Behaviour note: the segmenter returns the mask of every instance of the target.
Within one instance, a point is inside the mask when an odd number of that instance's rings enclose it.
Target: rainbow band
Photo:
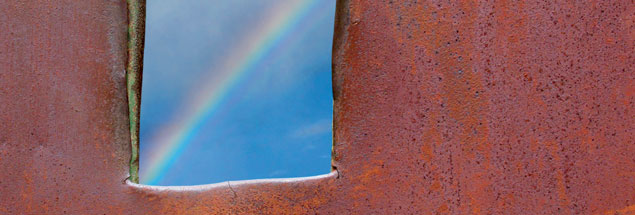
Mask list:
[[[209,78],[205,88],[190,102],[188,107],[192,107],[180,120],[159,134],[156,150],[149,153],[149,164],[146,171],[142,169],[140,179],[143,184],[155,184],[162,180],[168,170],[182,154],[206,120],[214,115],[233,87],[251,71],[254,71],[253,67],[257,64],[280,43],[283,42],[283,37],[293,31],[298,25],[318,4],[321,0],[294,0],[284,4],[278,4],[271,12],[264,24],[253,30],[244,40],[241,46],[235,49],[229,56],[222,67],[215,69],[214,76]]]

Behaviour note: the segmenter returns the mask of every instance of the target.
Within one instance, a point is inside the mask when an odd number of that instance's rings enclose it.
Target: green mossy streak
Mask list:
[[[128,61],[126,71],[127,93],[128,97],[129,115],[130,129],[131,145],[130,172],[129,180],[135,183],[139,183],[139,124],[141,97],[141,90],[143,62],[143,55],[145,27],[145,0],[127,0],[128,12]]]

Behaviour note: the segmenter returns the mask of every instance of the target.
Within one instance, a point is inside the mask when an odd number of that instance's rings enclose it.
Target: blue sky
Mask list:
[[[332,112],[331,57],[335,1],[315,0],[316,5],[299,18],[297,25],[281,36],[281,41],[248,71],[248,76],[239,80],[227,93],[226,98],[211,115],[205,117],[201,126],[189,141],[186,148],[164,172],[164,176],[154,185],[193,185],[235,180],[307,176],[328,173],[330,169],[330,153],[332,142]],[[263,23],[274,7],[299,0],[242,0],[220,1],[184,0],[178,1],[154,0],[147,3],[146,44],[144,59],[144,70],[141,112],[141,145],[140,160],[141,182],[144,183],[143,172],[151,164],[146,155],[156,147],[161,132],[174,123],[188,110],[189,101],[210,82],[207,78],[221,72],[215,70],[225,57],[243,43],[246,34]]]

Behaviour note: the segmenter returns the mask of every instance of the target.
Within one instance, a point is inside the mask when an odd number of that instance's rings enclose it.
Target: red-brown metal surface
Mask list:
[[[382,1],[344,0],[338,2],[334,48],[334,143],[333,164],[337,171],[323,176],[296,179],[232,182],[190,187],[153,187],[126,183],[131,152],[125,78],[127,30],[126,3],[122,1],[4,1],[0,3],[0,162],[0,214],[403,214],[635,214],[634,66],[635,10],[631,1],[527,2],[485,1]]]
[[[0,214],[89,214],[123,212],[128,209],[119,205],[128,202],[123,195],[128,189],[123,182],[128,175],[128,163],[130,156],[125,76],[127,32],[126,1],[83,0],[27,1],[11,1],[0,1]]]

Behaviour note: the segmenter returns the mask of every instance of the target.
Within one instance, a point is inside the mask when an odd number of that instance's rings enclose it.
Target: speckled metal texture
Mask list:
[[[127,14],[125,1],[87,0],[24,1],[0,1],[0,214],[114,214],[126,211],[133,206],[125,195],[129,189],[123,182],[127,178],[130,155],[130,137],[128,129],[128,109],[126,96],[125,69],[127,58]]]
[[[4,1],[0,3],[0,191],[0,214],[464,214],[635,214],[634,66],[635,10],[631,1],[581,1],[573,2],[533,1],[390,1],[338,0],[333,56],[334,118],[333,173],[307,178],[232,182],[190,187],[152,187],[126,182],[131,152],[125,78],[127,17],[125,1],[85,1]]]

